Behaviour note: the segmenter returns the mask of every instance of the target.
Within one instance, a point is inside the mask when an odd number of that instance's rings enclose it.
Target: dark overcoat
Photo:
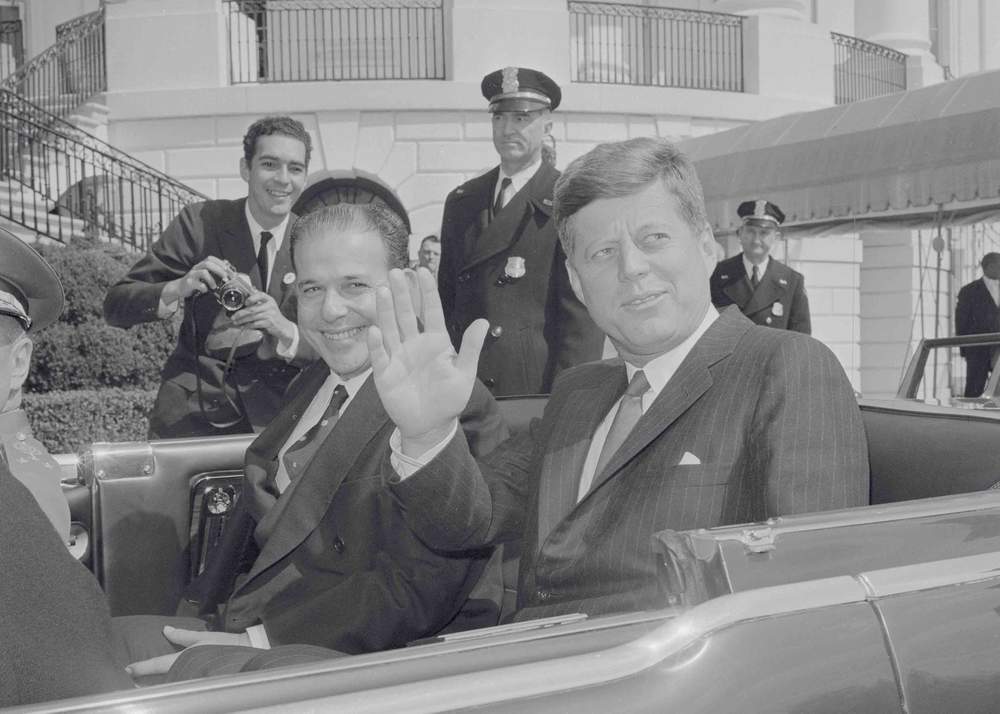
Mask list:
[[[457,349],[464,331],[475,319],[486,318],[491,326],[479,363],[479,377],[495,395],[537,394],[550,392],[555,375],[568,367],[601,357],[604,337],[570,287],[564,253],[558,240],[552,215],[553,186],[560,173],[544,162],[536,173],[496,216],[492,216],[493,195],[499,173],[499,167],[456,188],[446,199],[441,232],[442,257],[437,278],[448,331]],[[524,273],[520,278],[509,275],[516,263],[523,259]]]

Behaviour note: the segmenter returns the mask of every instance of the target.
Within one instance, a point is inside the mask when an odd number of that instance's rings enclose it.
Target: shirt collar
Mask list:
[[[719,316],[717,309],[710,304],[703,320],[692,334],[676,347],[650,361],[640,368],[626,362],[627,377],[630,382],[635,373],[641,369],[645,372],[654,400],[673,376],[681,364],[699,340]]]
[[[512,175],[508,175],[500,168],[499,174],[495,191],[499,192],[499,187],[504,177],[511,179],[511,185],[513,189],[513,193],[507,195],[513,195],[519,192],[530,180],[541,166],[541,158],[539,157],[535,162]]]
[[[764,259],[759,265],[759,277],[762,279],[769,265],[770,259],[769,255],[764,258]],[[743,262],[746,272],[747,277],[751,278],[754,264],[748,260],[745,254],[743,254]]]
[[[360,390],[364,383],[372,373],[372,369],[370,366],[367,370],[346,380],[343,379],[334,372],[330,371],[330,376],[336,383],[343,384],[347,392],[349,397],[352,397]]]
[[[254,244],[256,250],[259,245],[261,232],[267,230],[273,235],[269,244],[274,246],[275,252],[280,248],[284,238],[290,214],[287,214],[280,224],[271,229],[265,229],[256,221],[251,212],[249,206],[249,201],[244,202],[245,215],[251,234]]]

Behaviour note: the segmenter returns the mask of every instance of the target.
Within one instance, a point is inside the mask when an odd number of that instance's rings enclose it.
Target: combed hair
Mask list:
[[[981,260],[981,267],[985,269],[992,264],[1000,264],[1000,253],[994,252],[989,252],[984,255]]]
[[[340,203],[321,207],[298,219],[293,226],[290,239],[290,249],[293,261],[297,243],[307,235],[329,235],[353,230],[359,232],[374,232],[381,236],[387,253],[389,268],[406,268],[409,263],[409,233],[405,223],[399,215],[379,200],[366,204]]]
[[[302,123],[288,116],[266,116],[252,123],[243,138],[244,158],[247,164],[251,164],[256,151],[258,139],[263,136],[282,135],[301,141],[305,148],[305,162],[309,163],[312,147],[311,138]]]
[[[667,191],[676,197],[682,216],[698,234],[709,227],[701,184],[692,163],[674,144],[664,139],[642,137],[619,142],[602,144],[571,162],[554,185],[554,213],[557,230],[565,253],[571,256],[573,247],[572,218],[576,213],[595,200],[628,196],[639,192],[655,181],[662,180]]]

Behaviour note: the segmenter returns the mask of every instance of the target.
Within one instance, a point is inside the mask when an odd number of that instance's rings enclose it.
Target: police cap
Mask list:
[[[767,200],[758,199],[746,201],[740,204],[737,210],[738,215],[742,218],[744,223],[749,221],[768,222],[772,222],[776,225],[782,224],[785,219],[785,215],[777,205]]]
[[[54,322],[62,312],[64,303],[64,292],[58,276],[48,263],[33,249],[8,231],[0,228],[0,314],[12,316],[21,322],[25,329],[41,329]]]
[[[542,72],[527,68],[507,67],[486,75],[481,82],[482,95],[490,102],[490,112],[507,111],[530,111],[545,108],[555,111],[561,100],[561,89],[554,81]]]

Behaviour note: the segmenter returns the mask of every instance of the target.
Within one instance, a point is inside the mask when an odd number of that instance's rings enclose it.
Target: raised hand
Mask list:
[[[415,456],[422,454],[445,438],[469,400],[476,375],[478,361],[488,326],[486,320],[477,320],[465,331],[458,355],[454,351],[446,329],[435,279],[426,268],[418,268],[417,278],[422,307],[423,333],[418,329],[418,318],[406,276],[398,268],[389,272],[389,286],[379,286],[376,291],[377,325],[369,329],[368,340],[376,386],[384,407],[399,429],[403,453]]]
[[[194,294],[200,294],[214,289],[225,280],[233,270],[231,266],[222,259],[215,256],[209,256],[195,264],[184,276],[165,284],[161,298],[167,303],[186,298]]]

